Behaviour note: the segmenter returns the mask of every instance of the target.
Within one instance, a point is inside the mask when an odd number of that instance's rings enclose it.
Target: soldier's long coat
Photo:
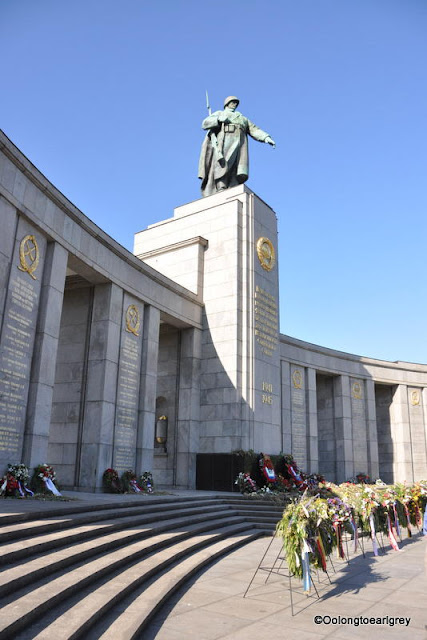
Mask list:
[[[201,188],[203,196],[207,196],[217,192],[217,183],[220,179],[228,188],[243,183],[248,179],[249,173],[248,143],[247,135],[263,143],[269,134],[259,128],[239,112],[225,109],[230,123],[220,123],[218,119],[222,112],[218,111],[207,117],[202,124],[202,128],[208,131],[203,143],[200,156],[198,177],[202,180]],[[224,161],[218,161],[217,155],[212,144],[211,133],[216,133],[218,146],[224,157]]]

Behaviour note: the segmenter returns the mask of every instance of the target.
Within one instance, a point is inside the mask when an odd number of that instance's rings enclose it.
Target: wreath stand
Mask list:
[[[272,574],[280,575],[288,579],[289,583],[289,587],[291,610],[292,616],[295,616],[294,602],[293,593],[300,593],[300,590],[293,587],[292,580],[296,575],[286,570],[285,559],[282,554],[282,543],[271,567],[263,564],[275,540],[278,539],[277,536],[273,535],[242,597],[246,597],[257,575],[261,571],[268,573],[264,583],[265,585]],[[316,598],[319,600],[320,596],[312,576],[311,568],[309,570],[310,582],[315,591],[316,595],[303,592],[309,598]],[[328,573],[326,570],[326,574],[330,584],[332,584]],[[321,581],[317,571],[317,577],[319,584]]]

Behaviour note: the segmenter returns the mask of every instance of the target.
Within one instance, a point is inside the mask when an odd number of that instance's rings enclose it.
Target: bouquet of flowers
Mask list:
[[[329,518],[330,517],[332,522],[337,522],[342,523],[349,522],[352,518],[352,512],[350,506],[337,497],[327,498]]]
[[[355,509],[362,527],[366,531],[370,531],[369,519],[370,519],[371,514],[376,520],[378,515],[378,508],[380,505],[380,500],[375,491],[371,488],[365,485],[361,485],[356,491],[354,495],[355,499]],[[378,529],[377,525],[376,529]]]
[[[257,487],[254,481],[251,477],[249,473],[240,472],[238,475],[234,483],[236,485],[238,485],[239,489],[242,494],[248,494],[257,492]]]
[[[56,478],[56,474],[52,466],[48,464],[44,463],[45,464],[40,464],[34,469],[34,473],[31,482],[33,487],[37,493],[46,493],[47,490],[57,496],[61,496],[61,494],[56,487],[54,482]]]
[[[13,464],[15,465],[8,464],[8,468],[7,472],[15,477],[22,485],[27,485],[29,478],[29,472],[28,468],[25,464],[19,463],[21,464]]]
[[[103,476],[103,483],[105,492],[118,493],[123,493],[123,489],[120,483],[119,477],[117,472],[114,468],[109,468],[104,471]]]
[[[34,494],[27,486],[29,478],[29,471],[26,465],[21,463],[19,464],[8,464],[6,475],[3,479],[1,489],[6,495],[18,495],[21,497],[25,497],[26,495],[33,496]]]
[[[356,479],[357,483],[362,484],[368,484],[370,483],[370,479],[368,475],[364,473],[361,472],[356,475]]]
[[[346,529],[349,533],[353,534],[355,543],[355,549],[356,551],[357,539],[357,529],[355,524],[351,507],[337,497],[331,497],[327,499],[328,508],[328,512],[335,532],[338,557],[345,558],[345,555],[343,545],[343,535],[342,528]]]
[[[294,487],[301,491],[305,491],[308,485],[307,484],[305,475],[299,469],[296,462],[291,454],[284,455],[284,463],[287,477],[292,483]]]
[[[400,512],[400,516],[403,523],[407,528],[408,536],[411,536],[411,525],[421,527],[422,523],[422,504],[420,488],[423,486],[420,482],[416,485],[408,486],[404,483],[396,483],[393,488],[399,502],[399,511],[403,510],[403,516]]]
[[[312,473],[314,474],[307,475],[305,478],[307,484],[310,491],[316,491],[319,489],[319,485],[321,485],[325,484],[325,479],[322,475],[317,473]]]
[[[152,493],[154,489],[154,485],[153,481],[152,474],[150,471],[146,471],[141,474],[139,481],[139,484],[143,491],[147,492],[148,493]]]
[[[427,505],[427,481],[421,480],[413,485],[411,489],[412,491],[412,496],[413,500],[417,503],[421,511],[424,511]]]
[[[122,474],[121,481],[122,485],[125,492],[134,492],[136,493],[144,491],[138,484],[136,475],[133,470],[127,470]]]
[[[287,492],[291,491],[293,487],[293,483],[287,478],[286,478],[280,473],[278,473],[277,478],[276,489],[279,491]]]
[[[328,504],[326,500],[316,497],[309,498],[304,495],[300,500],[288,505],[284,511],[282,519],[277,523],[276,532],[283,540],[283,545],[289,570],[292,574],[303,578],[304,591],[309,591],[311,579],[309,569],[310,564],[326,571],[326,558],[332,551],[333,547],[337,544],[333,526],[329,514]]]
[[[20,493],[19,488],[19,482],[11,473],[7,472],[0,480],[0,495],[8,496],[13,497],[22,497],[22,493]]]
[[[277,480],[276,473],[272,462],[270,456],[265,454],[261,453],[259,457],[259,464],[261,472],[265,480],[269,483],[275,483]]]

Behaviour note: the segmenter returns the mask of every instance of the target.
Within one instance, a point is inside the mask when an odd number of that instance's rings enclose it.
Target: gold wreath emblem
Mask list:
[[[292,376],[292,379],[294,387],[300,389],[302,388],[302,374],[300,370],[295,370]]]
[[[275,257],[275,251],[272,242],[268,238],[264,237],[260,237],[258,240],[256,245],[258,258],[263,269],[271,271],[274,266],[276,258]]]
[[[418,390],[412,390],[410,394],[410,400],[412,405],[415,406],[419,405],[420,403],[420,395]]]
[[[362,388],[360,383],[358,382],[354,382],[352,386],[352,394],[355,399],[361,399],[362,397]]]
[[[20,266],[17,267],[22,271],[26,272],[35,280],[37,279],[34,273],[38,266],[40,257],[38,245],[34,235],[27,235],[22,240],[20,244],[19,251]]]
[[[126,315],[126,330],[136,336],[139,336],[140,322],[140,316],[138,308],[132,304],[127,308]]]

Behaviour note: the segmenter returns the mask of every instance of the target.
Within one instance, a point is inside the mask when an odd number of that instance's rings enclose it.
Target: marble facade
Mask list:
[[[101,491],[103,470],[113,465],[119,472],[131,467],[138,473],[152,469],[157,485],[195,487],[197,454],[228,454],[239,449],[272,453],[292,452],[303,469],[324,473],[330,480],[341,481],[361,471],[389,482],[427,478],[427,365],[368,359],[307,343],[279,333],[279,289],[276,215],[269,206],[243,185],[174,209],[174,216],[135,234],[134,256],[114,241],[67,200],[4,135],[0,133],[0,466],[21,461],[32,467],[45,461],[55,466],[62,487]],[[161,414],[167,416],[167,441],[158,443],[156,425]]]

